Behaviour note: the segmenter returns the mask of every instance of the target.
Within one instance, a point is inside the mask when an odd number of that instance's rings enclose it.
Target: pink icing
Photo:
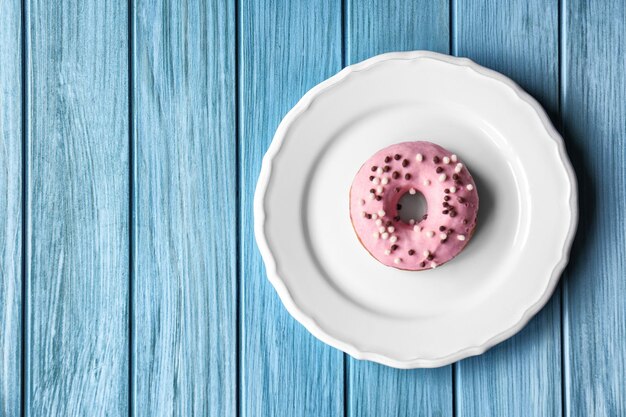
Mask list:
[[[366,161],[355,177],[350,192],[350,213],[354,229],[360,241],[370,254],[385,265],[405,270],[420,270],[433,268],[442,265],[460,253],[469,241],[475,228],[479,201],[475,183],[467,168],[457,156],[435,144],[423,141],[395,144],[379,151]],[[424,219],[417,219],[413,226],[399,219],[397,205],[401,197],[412,189],[424,195],[428,209]],[[381,234],[382,227],[386,228]]]

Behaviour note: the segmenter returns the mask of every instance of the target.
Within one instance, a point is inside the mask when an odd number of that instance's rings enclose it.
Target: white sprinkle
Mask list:
[[[420,227],[417,225],[416,224],[413,228],[413,229],[415,232],[419,232],[420,231]]]
[[[365,218],[367,215],[367,214],[364,210],[361,215],[361,217]]]
[[[382,185],[379,185],[376,190],[378,194],[381,194],[383,192],[383,188]]]
[[[389,238],[389,234],[385,232],[384,234],[383,232],[381,236],[383,240],[387,240]]]
[[[365,200],[361,199],[360,201],[360,205],[365,205],[366,201],[365,203]]]
[[[390,241],[392,243],[398,242],[396,241],[398,240],[397,236],[393,235],[395,236],[391,236]]]
[[[455,167],[455,173],[460,173],[462,169],[463,165],[462,163],[457,163],[457,165]]]
[[[379,231],[381,234],[385,232],[386,230],[387,229],[383,226],[381,226],[380,228],[379,226]]]
[[[441,240],[446,240],[447,238],[447,234],[445,233],[441,233],[439,236]]]
[[[430,253],[428,250],[425,250],[423,253],[424,256],[427,257],[431,254]]]
[[[454,186],[450,188],[450,192],[452,193],[456,193],[457,190],[456,187],[455,188]]]
[[[433,231],[429,231],[427,232],[426,233],[427,237],[431,238],[434,237],[434,233]]]
[[[423,155],[420,153],[416,154],[416,158],[415,156],[416,161],[420,162],[423,161]]]
[[[390,255],[391,253],[392,252],[388,249],[384,251],[385,255]]]
[[[376,219],[375,223],[377,226],[381,226],[382,222],[382,220],[380,219]]]
[[[394,261],[395,264],[400,264],[402,261],[402,259],[400,258],[395,258]]]
[[[434,269],[438,266],[436,262],[431,262],[431,268]]]
[[[375,213],[372,214],[372,219],[376,220],[378,217],[379,216]]]
[[[377,177],[375,177],[372,181],[374,185],[379,185],[380,183],[380,179]]]
[[[393,233],[395,231],[395,227],[393,226],[389,226],[387,229],[387,230],[389,233]]]
[[[369,199],[373,200],[374,198],[375,200],[375,195],[374,193],[370,193],[369,195]]]
[[[416,190],[413,188],[412,188],[409,190],[409,194],[413,195],[416,194]]]
[[[466,235],[458,235],[457,238],[459,241],[464,241],[466,239],[465,236]]]
[[[431,181],[427,179],[426,178],[423,182],[423,185],[428,186],[431,184]]]
[[[468,191],[472,191],[474,188],[472,184],[468,184],[466,187],[466,188]]]
[[[381,167],[379,167],[376,172],[379,174],[383,174],[384,171],[383,170]]]
[[[385,212],[384,210],[380,210],[379,209],[378,214],[380,217],[384,217],[386,213]]]
[[[438,178],[439,182],[442,182],[446,180],[447,178],[446,174],[441,174]]]
[[[414,225],[415,223],[415,219],[410,219],[409,222],[410,225]]]
[[[372,236],[376,239],[379,239],[380,237],[379,233],[378,232],[374,232]]]
[[[444,164],[449,164],[450,162],[450,158],[446,156],[444,156],[443,159],[442,158]]]
[[[452,162],[457,162],[457,158],[458,159],[456,154],[451,155],[451,158],[450,158]]]
[[[383,177],[385,178],[382,178],[381,183],[382,185],[386,185],[390,182],[389,181],[388,177]]]

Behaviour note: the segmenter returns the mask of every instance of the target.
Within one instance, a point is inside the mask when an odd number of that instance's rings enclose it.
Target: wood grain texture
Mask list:
[[[21,2],[14,0],[0,0],[0,81],[0,324],[0,417],[16,416],[20,415],[21,358],[22,310],[22,135],[22,45]]]
[[[381,53],[422,49],[445,53],[449,53],[449,0],[377,0],[371,1],[345,0],[347,5],[346,12],[346,55],[347,63],[355,63]]]
[[[128,349],[129,191],[128,70],[127,11],[126,2],[90,0],[54,2],[31,0],[26,5],[28,59],[28,137],[28,175],[27,228],[28,232],[27,299],[26,416],[120,416],[128,414]]]
[[[449,12],[447,0],[422,0],[409,2],[400,0],[379,0],[368,2],[348,0],[346,36],[346,63],[351,64],[381,53],[406,50],[427,49],[447,53],[449,49]],[[437,369],[411,370],[399,370],[372,363],[350,359],[348,369],[348,417],[421,416],[452,416],[453,411],[452,374],[450,366]]]
[[[589,416],[602,417],[626,415],[626,387],[624,383],[626,372],[626,257],[625,195],[626,191],[626,57],[623,46],[626,41],[626,6],[623,1],[593,2],[566,0],[564,4],[564,47],[562,103],[566,141],[578,176],[580,201],[580,224],[569,267],[565,277],[564,293],[565,387],[567,416]]]
[[[255,0],[243,0],[240,5],[241,39],[239,63],[240,67],[240,110],[239,153],[241,213],[240,235],[241,309],[240,412],[242,417],[270,416],[327,417],[343,415],[343,356],[341,352],[325,345],[312,336],[288,314],[266,277],[264,268],[254,240],[252,202],[262,158],[281,119],[308,89],[341,69],[341,3],[337,0],[322,0],[314,2]]]
[[[200,2],[171,2],[159,0],[137,0],[134,11],[133,98],[135,171],[134,176],[134,259],[132,359],[133,416],[235,416],[237,339],[236,308],[236,187],[235,88],[235,6],[232,1]]]
[[[461,417],[513,416],[561,416],[561,396],[560,291],[557,290],[549,303],[520,333],[480,356],[463,360],[457,364],[456,381],[456,393],[457,415]],[[557,121],[558,103],[559,54],[558,39],[558,3],[538,0],[525,1],[459,0],[456,4],[455,16],[454,43],[457,55],[467,57],[481,64],[507,75],[536,98]]]

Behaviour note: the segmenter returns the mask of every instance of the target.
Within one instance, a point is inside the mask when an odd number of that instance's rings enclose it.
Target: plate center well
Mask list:
[[[480,303],[500,285],[504,285],[507,273],[517,262],[512,247],[524,243],[516,238],[528,217],[521,216],[522,196],[516,176],[524,175],[516,170],[515,156],[509,153],[498,134],[480,123],[480,119],[467,110],[449,105],[404,105],[380,111],[355,120],[332,139],[312,169],[309,189],[303,194],[306,214],[304,231],[310,247],[320,266],[324,269],[323,274],[345,297],[369,310],[395,317],[408,318],[438,316],[467,310]],[[398,270],[384,266],[369,255],[359,242],[349,218],[349,193],[353,178],[364,161],[380,149],[392,144],[411,140],[425,140],[437,143],[457,154],[466,162],[476,182],[480,198],[479,219],[475,234],[470,243],[461,254],[447,264],[434,270],[415,272]],[[425,205],[413,200],[415,207],[406,207],[402,215],[410,219],[414,211],[425,210]]]

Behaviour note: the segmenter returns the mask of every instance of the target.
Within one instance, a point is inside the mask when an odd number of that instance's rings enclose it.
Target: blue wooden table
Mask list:
[[[0,0],[0,416],[276,416],[280,417],[493,416],[626,416],[626,397],[626,3],[622,0],[591,1],[579,0],[228,0],[198,1],[135,0]],[[426,49],[467,57],[512,77],[545,106],[563,136],[579,180],[580,224],[569,265],[552,300],[521,333],[484,354],[440,369],[401,371],[353,359],[317,341],[289,316],[266,279],[253,236],[252,199],[262,157],[280,120],[306,90],[348,65],[381,52]]]

